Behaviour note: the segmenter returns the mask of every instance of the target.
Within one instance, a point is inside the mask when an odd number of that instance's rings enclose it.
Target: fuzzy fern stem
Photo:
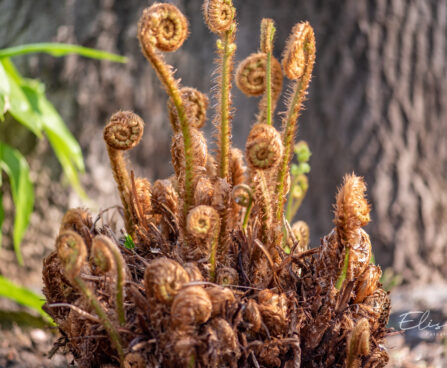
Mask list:
[[[228,179],[229,175],[229,159],[231,142],[230,141],[231,134],[230,127],[230,101],[231,79],[232,59],[236,46],[232,41],[234,37],[235,26],[232,26],[231,29],[225,32],[222,38],[217,41],[217,46],[220,51],[222,56],[221,73],[220,112],[220,125],[219,160],[219,177]]]

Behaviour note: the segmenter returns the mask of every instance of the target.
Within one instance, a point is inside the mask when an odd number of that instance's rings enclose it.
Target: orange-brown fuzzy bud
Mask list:
[[[206,113],[208,105],[208,97],[204,94],[194,88],[188,87],[184,87],[180,89],[181,96],[183,101],[190,126],[200,130],[204,125],[206,121]],[[169,114],[172,124],[176,127],[175,131],[179,130],[178,129],[178,113],[176,108],[171,99],[168,99],[168,108]]]
[[[179,367],[192,367],[191,362],[195,360],[196,356],[196,346],[198,342],[196,337],[188,331],[183,331],[175,330],[172,334],[172,340],[174,343],[172,348],[174,355],[172,358],[173,364],[172,366]]]
[[[275,29],[273,20],[269,18],[263,18],[261,22],[261,29],[260,46],[260,50],[265,53],[273,52],[272,47],[272,42],[274,35]]]
[[[152,205],[155,213],[159,214],[163,213],[162,206],[166,206],[173,214],[176,214],[178,209],[178,194],[174,187],[172,183],[169,179],[165,179],[161,180],[156,180],[152,187]]]
[[[244,164],[243,158],[243,154],[241,150],[236,148],[232,148],[231,151],[231,158],[230,167],[233,187],[237,185],[241,184],[245,182],[245,176],[246,168]]]
[[[202,132],[194,128],[191,128],[191,140],[192,156],[194,167],[205,167],[207,160],[208,151],[207,148],[207,143]],[[172,163],[177,176],[181,177],[185,171],[185,164],[184,141],[183,136],[180,132],[173,137],[171,148]]]
[[[273,168],[278,164],[283,152],[283,147],[280,135],[278,131],[273,126],[262,123],[259,123],[254,125],[249,134],[246,144],[246,156],[249,164],[252,168],[264,170]]]
[[[216,282],[221,285],[238,285],[239,283],[239,276],[238,272],[234,268],[228,267],[223,267],[218,270],[217,275]]]
[[[238,354],[239,350],[237,338],[235,333],[233,329],[229,323],[225,319],[221,318],[215,318],[210,322],[210,326],[215,334],[218,342],[218,348],[220,354]]]
[[[205,0],[203,7],[203,12],[206,23],[211,31],[218,34],[230,30],[230,29],[234,22],[235,12],[235,8],[234,8],[231,0]]]
[[[215,190],[212,205],[215,208],[219,211],[223,211],[227,209],[229,204],[230,195],[231,187],[227,180],[218,177],[215,183]]]
[[[150,216],[152,210],[152,206],[151,197],[152,197],[151,190],[151,185],[149,181],[145,178],[137,178],[135,181],[135,186],[137,199],[140,205],[143,212],[142,215],[148,217],[146,216]]]
[[[313,29],[307,21],[302,23],[299,23],[294,26],[288,40],[287,41],[282,63],[285,74],[290,79],[295,80],[300,78],[304,75],[306,67],[310,65],[311,69],[314,62],[315,56],[315,38]]]
[[[87,210],[80,208],[73,209],[69,209],[64,215],[61,222],[61,225],[59,229],[59,234],[67,230],[73,230],[82,236],[87,248],[90,248],[92,236],[91,231],[93,228],[93,222],[90,214]]]
[[[283,332],[286,327],[288,323],[288,307],[287,298],[285,294],[277,294],[268,289],[263,289],[258,295],[259,309],[263,318],[263,320],[269,329],[272,334],[277,335]]]
[[[171,321],[173,325],[181,330],[190,326],[198,325],[206,322],[210,318],[212,310],[212,303],[206,291],[201,286],[191,286],[181,290],[175,297],[171,307]]]
[[[109,122],[104,129],[104,139],[108,146],[116,150],[128,150],[136,146],[140,141],[142,137],[144,128],[144,123],[140,117],[132,112],[128,111],[121,111],[112,115]]]
[[[60,228],[59,232],[66,230],[74,230],[77,232],[83,231],[81,230],[86,227],[89,229],[91,228],[93,224],[91,216],[87,210],[80,208],[76,208],[72,209],[69,209],[64,215],[62,219]]]
[[[357,322],[347,339],[347,345],[346,368],[359,368],[361,365],[361,357],[369,355],[370,351],[370,327],[369,323],[367,319],[363,318]]]
[[[173,260],[163,257],[151,261],[147,267],[144,276],[144,284],[147,297],[154,297],[159,301],[166,304],[170,304],[184,284],[190,281],[189,275],[180,264]]]
[[[360,303],[364,301],[366,297],[373,294],[378,287],[378,283],[382,274],[380,267],[372,264],[370,264],[362,274],[361,274],[356,282],[355,291],[356,296],[354,302],[356,303]]]
[[[264,93],[266,88],[266,63],[267,61],[265,53],[256,53],[250,55],[240,63],[236,71],[235,81],[239,89],[248,96],[258,96]],[[282,82],[283,78],[280,63],[276,58],[272,58],[272,64],[271,68],[272,74],[272,86],[273,94],[275,97],[282,88]]]
[[[171,4],[163,3],[156,3],[144,10],[138,25],[138,36],[142,48],[147,52],[148,48],[154,47],[162,51],[170,52],[179,49],[188,36],[188,23],[186,17],[182,14],[178,8]]]
[[[185,270],[188,274],[190,279],[190,281],[203,281],[203,276],[200,270],[196,264],[191,262],[189,262],[183,265],[183,266]]]
[[[110,248],[108,244],[106,244],[110,242],[105,236],[96,236],[93,241],[90,258],[101,272],[106,273],[116,269],[116,265],[114,261],[113,255]],[[106,238],[108,240],[102,240]]]
[[[261,314],[259,310],[258,304],[252,299],[249,299],[247,303],[243,312],[243,316],[244,320],[251,324],[251,328],[250,328],[253,332],[257,332],[260,330],[262,323],[262,319]]]
[[[56,248],[59,259],[62,261],[65,267],[65,274],[69,280],[72,280],[79,275],[81,269],[85,262],[87,257],[87,249],[83,240],[81,236],[73,231],[69,230],[63,232],[57,237],[56,242]]]
[[[235,297],[233,293],[230,289],[216,286],[217,287],[211,287],[205,289],[211,301],[212,305],[212,316],[220,315],[224,314],[226,308],[235,302]]]
[[[220,221],[218,212],[214,208],[210,206],[203,205],[199,205],[191,210],[188,214],[186,228],[189,234],[196,238],[200,239],[204,239],[209,237],[216,229]]]
[[[209,205],[211,204],[214,192],[214,187],[210,180],[206,177],[201,177],[197,182],[194,193],[194,201],[195,205]]]
[[[302,221],[296,221],[292,226],[292,231],[299,245],[297,251],[299,252],[303,252],[307,250],[308,249],[309,239],[309,228],[306,222]]]
[[[340,234],[342,241],[347,245],[354,245],[359,241],[360,235],[359,229],[369,223],[370,219],[370,207],[365,197],[366,185],[363,179],[353,174],[344,176],[344,182],[342,187],[338,192],[336,197],[335,214],[334,222]]]

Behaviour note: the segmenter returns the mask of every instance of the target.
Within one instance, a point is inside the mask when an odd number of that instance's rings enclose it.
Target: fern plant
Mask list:
[[[216,156],[208,151],[207,141],[201,131],[205,118],[208,98],[201,92],[181,85],[172,68],[164,60],[163,53],[178,50],[188,35],[188,21],[173,4],[156,3],[143,11],[138,27],[138,36],[143,54],[154,68],[168,95],[168,106],[173,135],[171,150],[174,176],[152,183],[128,170],[125,154],[141,141],[144,128],[144,121],[131,111],[120,111],[112,116],[104,129],[104,137],[113,173],[122,202],[125,236],[116,235],[107,224],[100,226],[86,209],[71,209],[63,217],[55,249],[44,261],[43,275],[47,302],[44,307],[58,325],[62,335],[56,346],[66,346],[80,367],[114,366],[129,367],[385,367],[389,357],[381,345],[388,331],[386,327],[390,311],[389,295],[380,285],[381,268],[370,263],[372,246],[368,234],[362,229],[370,220],[364,180],[354,174],[346,176],[336,196],[334,227],[322,240],[320,246],[309,249],[308,225],[301,221],[290,225],[285,212],[286,194],[295,189],[288,216],[297,211],[307,189],[305,185],[310,152],[304,143],[295,146],[297,123],[310,81],[315,57],[315,39],[312,27],[306,22],[295,24],[287,42],[281,63],[272,55],[275,27],[273,20],[265,18],[261,23],[260,48],[232,70],[236,51],[236,10],[230,0],[206,0],[203,7],[205,22],[216,36],[217,72],[213,121],[216,131]],[[247,138],[245,154],[231,145],[232,109],[232,88],[234,79],[241,90],[251,96],[261,96],[258,114]],[[284,75],[289,79],[287,110],[282,116],[282,130],[276,129],[274,109],[282,90]],[[295,150],[300,165],[291,166]]]

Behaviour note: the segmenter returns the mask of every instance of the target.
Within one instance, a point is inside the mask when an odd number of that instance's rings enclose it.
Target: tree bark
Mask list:
[[[317,42],[317,60],[306,109],[300,120],[299,139],[305,139],[312,149],[310,189],[298,216],[310,224],[313,247],[331,227],[332,210],[336,189],[345,173],[353,171],[367,178],[373,223],[368,227],[377,261],[385,266],[391,266],[407,280],[426,282],[441,278],[447,271],[447,210],[447,43],[447,1],[425,0],[335,1],[245,0],[235,2],[238,13],[238,61],[259,48],[259,25],[262,17],[271,17],[278,23],[275,55],[279,58],[290,29],[297,21],[308,20],[315,29]],[[17,58],[19,68],[26,75],[37,76],[47,84],[49,95],[83,146],[88,170],[84,183],[101,208],[111,205],[112,182],[101,132],[108,117],[118,109],[132,109],[146,120],[144,141],[131,155],[138,165],[137,172],[153,179],[170,175],[170,130],[166,110],[166,95],[140,51],[136,37],[136,24],[146,1],[91,0],[37,1],[0,0],[0,47],[50,40],[75,43],[119,53],[129,57],[129,63],[123,65],[88,60],[75,56],[57,60],[47,56]],[[175,1],[190,20],[190,37],[182,49],[166,58],[179,70],[176,74],[184,83],[208,92],[213,85],[215,39],[202,22],[201,1]],[[257,100],[249,100],[233,87],[235,111],[233,126],[233,144],[242,147],[256,113]],[[214,130],[209,122],[204,132],[211,137]],[[207,114],[212,121],[213,112],[211,108]],[[53,169],[54,178],[61,173]],[[48,154],[42,164],[51,160]]]

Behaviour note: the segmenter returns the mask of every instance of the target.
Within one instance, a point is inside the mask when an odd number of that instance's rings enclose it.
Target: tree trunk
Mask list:
[[[259,47],[259,25],[262,17],[271,17],[277,22],[276,55],[279,59],[287,35],[296,21],[309,20],[315,29],[317,41],[317,60],[306,109],[300,120],[299,138],[308,141],[312,151],[309,193],[298,216],[308,222],[311,228],[313,247],[331,227],[331,213],[336,189],[345,173],[353,171],[366,177],[374,218],[369,228],[377,260],[384,266],[392,266],[408,280],[430,281],[446,273],[447,241],[447,206],[447,180],[444,174],[447,168],[447,1],[423,0],[339,1],[245,0],[236,2],[239,23],[237,59],[241,60]],[[173,171],[169,163],[170,129],[166,112],[166,94],[161,88],[154,73],[141,54],[136,37],[136,23],[147,1],[88,0],[34,1],[0,0],[0,48],[27,42],[50,41],[70,42],[124,54],[130,58],[126,65],[94,61],[72,56],[59,60],[46,56],[17,58],[20,70],[28,76],[37,76],[47,84],[49,95],[83,146],[88,170],[84,183],[100,208],[110,206],[110,194],[114,191],[101,131],[108,117],[118,109],[132,109],[146,120],[144,142],[131,154],[139,166],[136,172],[154,179],[167,176]],[[176,2],[189,18],[191,35],[182,49],[166,58],[178,69],[177,75],[183,83],[208,92],[213,85],[215,37],[203,25],[200,0]],[[242,147],[256,113],[257,101],[249,100],[234,88],[235,114],[233,129],[234,144]],[[208,136],[212,136],[213,128],[209,122],[205,130]],[[61,174],[52,165],[53,178]],[[48,190],[41,198],[42,203],[48,200]],[[54,160],[47,155],[42,165]],[[42,226],[36,219],[32,224]]]

